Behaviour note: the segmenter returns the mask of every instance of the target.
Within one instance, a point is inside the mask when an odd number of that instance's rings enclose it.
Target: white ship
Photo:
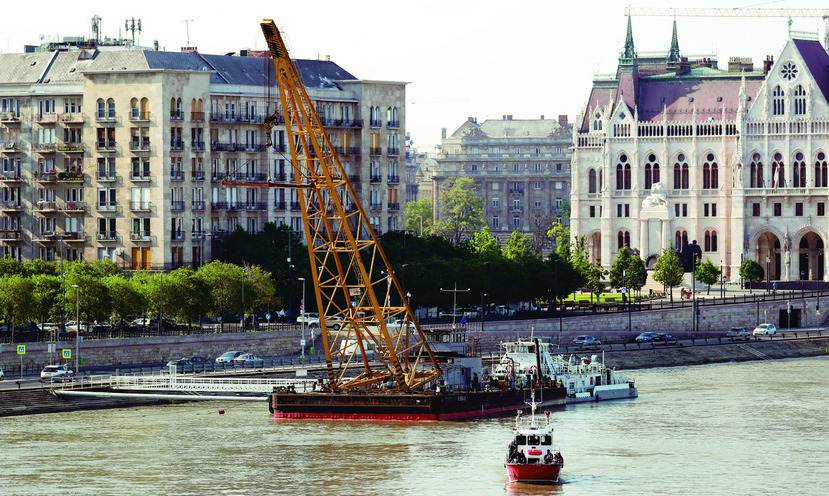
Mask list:
[[[493,366],[491,375],[495,379],[508,382],[512,381],[528,384],[539,378],[543,381],[550,380],[561,384],[567,389],[566,404],[619,399],[636,398],[638,394],[634,381],[605,366],[603,358],[600,362],[599,356],[585,357],[555,355],[550,352],[550,344],[537,338],[520,339],[516,341],[501,342],[501,357],[498,363]]]

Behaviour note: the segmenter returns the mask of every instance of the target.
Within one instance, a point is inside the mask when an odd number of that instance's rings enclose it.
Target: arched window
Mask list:
[[[138,99],[133,97],[130,101],[130,115],[132,119],[136,119],[139,118],[140,114],[139,103]]]
[[[824,152],[821,151],[816,154],[815,171],[815,176],[814,183],[815,187],[827,187],[827,165],[826,156]]]
[[[183,112],[182,105],[182,99],[177,97],[176,102],[176,106],[175,110],[177,115],[181,116]]]
[[[705,230],[704,241],[704,251],[709,252],[718,252],[717,239],[717,232],[714,230]]]
[[[604,189],[603,186],[603,169],[599,169],[599,191],[601,191]]]
[[[594,131],[598,131],[602,130],[602,125],[601,116],[599,112],[598,112],[594,115],[593,124],[593,129]]]
[[[673,183],[674,189],[680,189],[681,187],[681,167],[679,163],[675,163],[674,165],[673,176]]]
[[[173,117],[175,116],[176,101],[174,97],[171,97],[170,102],[170,116]]]
[[[707,252],[711,251],[711,236],[710,231],[706,230],[704,233],[704,241],[703,248],[705,252]]]
[[[149,119],[149,103],[148,99],[145,97],[143,98],[142,98],[140,102],[140,106],[141,114],[143,119]]]
[[[619,158],[616,169],[616,182],[617,190],[627,190],[631,189],[631,170],[627,155],[623,153]]]
[[[204,111],[203,107],[204,103],[202,99],[200,97],[197,101],[198,112],[202,112]]]
[[[782,155],[779,153],[775,153],[773,156],[772,169],[772,188],[780,188],[785,187],[785,170],[784,163],[782,159]]]
[[[674,165],[674,189],[689,189],[689,171],[684,152],[677,155],[677,160]]]
[[[588,174],[588,193],[596,193],[596,185],[597,187],[596,180],[596,173],[595,169],[590,168]]]
[[[650,190],[653,184],[659,182],[659,166],[656,162],[656,156],[653,154],[649,154],[645,166],[645,189]]]
[[[116,117],[115,116],[115,103],[114,99],[110,98],[107,101],[107,117],[112,118]]]
[[[682,189],[689,189],[689,167],[687,163],[683,163],[682,166]]]
[[[624,169],[624,189],[629,191],[632,187],[631,172],[631,168],[630,164],[625,164]]]
[[[772,115],[784,115],[785,111],[784,92],[779,85],[774,88],[772,95]]]
[[[191,112],[197,112],[197,102],[195,98],[194,97],[191,101]]]
[[[718,168],[714,154],[708,153],[706,156],[706,160],[703,165],[703,189],[718,189]]]
[[[804,160],[804,156],[800,151],[795,154],[793,165],[794,183],[794,187],[806,188],[806,165]]]
[[[97,99],[97,114],[98,118],[102,118],[105,117],[106,113],[105,106],[105,102],[102,98],[98,98],[100,99]]]
[[[794,115],[806,115],[806,93],[801,84],[794,89]]]
[[[760,155],[756,153],[752,155],[752,160],[750,166],[750,187],[755,188],[764,188],[763,173],[763,167]]]
[[[616,189],[618,190],[622,190],[624,185],[624,179],[623,166],[620,162],[616,167]]]
[[[619,250],[626,247],[629,248],[630,246],[630,231],[619,231],[617,235],[617,246]]]
[[[677,230],[675,234],[675,249],[682,251],[688,244],[688,238],[687,231],[681,230]]]

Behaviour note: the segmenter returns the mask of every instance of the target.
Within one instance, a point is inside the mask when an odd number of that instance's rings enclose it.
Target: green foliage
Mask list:
[[[34,316],[33,296],[33,285],[31,281],[19,274],[13,274],[0,277],[0,309],[3,313],[5,321],[10,324],[10,328],[13,330],[15,324],[26,321]]]
[[[109,275],[100,280],[109,293],[112,303],[111,308],[113,317],[121,323],[139,317],[143,312],[146,307],[146,300],[143,293],[139,290],[135,282],[120,275]]]
[[[707,285],[707,293],[710,294],[711,285],[719,281],[721,273],[721,269],[713,264],[710,259],[706,259],[701,263],[697,264],[695,275],[696,279]]]
[[[209,292],[210,301],[209,314],[216,316],[225,316],[242,312],[242,294],[245,281],[245,273],[243,268],[237,265],[214,260],[198,269],[197,274],[203,281]]]
[[[73,271],[67,275],[65,289],[65,299],[67,316],[71,316],[68,320],[74,320],[76,313],[76,289],[74,285],[78,286],[78,298],[80,318],[82,322],[90,323],[108,320],[112,312],[112,301],[106,286],[102,282],[101,276],[88,273],[86,269],[82,269],[82,263],[73,263],[75,266]],[[93,272],[97,272],[97,268],[93,266]]]
[[[28,276],[32,276],[37,274],[52,275],[57,275],[59,272],[58,267],[55,263],[46,261],[39,259],[31,259],[23,262],[23,273]]]
[[[568,260],[562,258],[556,254],[552,254],[546,262],[548,273],[548,286],[546,296],[554,300],[561,300],[571,294],[584,285],[586,281],[584,278]]]
[[[506,242],[504,252],[504,256],[507,260],[516,261],[523,261],[532,258],[537,258],[538,254],[534,249],[532,239],[528,236],[514,230]]]
[[[592,295],[596,295],[597,300],[605,288],[604,277],[607,273],[599,263],[591,264],[590,263],[585,280],[585,287],[591,294],[591,302],[592,300]]]
[[[637,291],[638,291],[647,283],[647,269],[644,261],[638,256],[632,256],[628,264],[627,281],[627,286]]]
[[[197,320],[207,312],[208,306],[205,296],[208,292],[206,284],[196,271],[188,267],[184,267],[174,270],[165,276],[165,291],[169,285],[172,304],[165,304],[165,313],[172,315],[179,319],[189,323]]]
[[[753,260],[747,259],[742,262],[739,270],[740,276],[743,280],[750,283],[754,283],[762,281],[765,276],[765,272],[761,264]]]
[[[36,319],[42,323],[50,321],[59,321],[62,314],[62,308],[63,298],[61,277],[44,273],[36,273],[28,278],[32,284],[32,303]]]
[[[570,232],[569,227],[562,223],[556,222],[547,232],[547,236],[555,240],[556,247],[555,250],[557,255],[564,260],[569,260],[571,257],[571,251]]]
[[[406,230],[412,233],[415,233],[421,236],[426,235],[431,233],[433,228],[434,220],[433,206],[431,198],[421,198],[423,199],[407,202],[405,208]]]
[[[19,275],[25,274],[24,273],[23,263],[13,258],[9,257],[0,258],[0,278],[16,274]]]
[[[483,210],[483,198],[478,194],[475,181],[467,177],[460,177],[448,182],[440,197],[441,213],[440,220],[435,223],[435,229],[437,233],[455,244],[460,244],[465,235],[478,230],[484,225]]]
[[[632,253],[630,249],[626,247],[623,247],[612,264],[608,273],[610,286],[614,288],[620,288],[627,285],[627,273],[632,257]]]
[[[469,244],[474,253],[486,259],[493,259],[501,256],[501,249],[496,238],[491,232],[489,227],[486,226],[482,229],[475,232]]]
[[[271,274],[257,266],[248,266],[244,268],[246,298],[245,299],[246,311],[257,313],[273,307],[276,303],[276,289]]]
[[[164,301],[172,301],[171,295],[164,295],[165,287],[166,286],[162,280],[163,274],[155,272],[136,271],[130,279],[134,289],[140,294],[144,302],[143,315],[156,315],[163,310],[162,306],[172,308],[169,304],[164,304]]]
[[[654,279],[669,288],[670,292],[671,301],[673,301],[673,296],[672,289],[682,283],[684,271],[677,254],[672,248],[666,248],[658,258],[654,266]]]

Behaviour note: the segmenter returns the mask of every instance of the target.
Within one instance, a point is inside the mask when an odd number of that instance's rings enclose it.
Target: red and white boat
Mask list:
[[[548,411],[543,423],[539,422],[535,414],[536,406],[533,395],[530,405],[531,411],[529,418],[522,418],[520,410],[517,416],[513,438],[507,448],[506,470],[510,482],[545,484],[558,483],[560,472],[564,464],[563,456],[553,443],[553,429],[550,423],[550,417]]]

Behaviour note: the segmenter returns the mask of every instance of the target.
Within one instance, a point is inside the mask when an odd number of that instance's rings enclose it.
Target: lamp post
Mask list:
[[[766,269],[767,289],[767,293],[770,293],[770,263],[771,259],[767,254],[766,261]]]
[[[484,298],[489,294],[482,292],[481,295],[480,317],[481,326],[481,330],[483,333],[484,327]]]
[[[468,288],[464,290],[457,288],[457,284],[455,281],[454,285],[454,289],[448,289],[440,288],[440,291],[445,292],[453,292],[453,300],[452,323],[452,327],[455,328],[456,322],[456,307],[457,293],[462,292],[466,293],[472,290]]]
[[[720,291],[721,295],[721,299],[724,299],[724,279],[723,266],[723,262],[721,258],[720,263],[720,287],[721,285]]]
[[[81,326],[79,319],[79,284],[74,284],[71,286],[75,289],[76,301],[76,325],[75,360],[75,374],[79,374],[79,346],[80,338],[79,340]]]
[[[302,316],[301,325],[301,355],[304,359],[305,353],[305,328],[307,316],[305,310],[305,278],[298,278],[297,280],[302,282],[302,288],[301,302],[300,315]]]
[[[696,254],[692,253],[692,332],[696,334],[697,328],[697,316],[695,284],[696,278],[696,267],[697,259]]]

